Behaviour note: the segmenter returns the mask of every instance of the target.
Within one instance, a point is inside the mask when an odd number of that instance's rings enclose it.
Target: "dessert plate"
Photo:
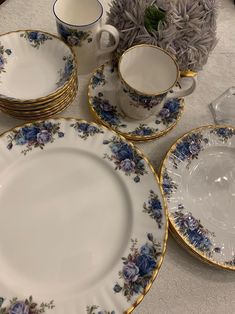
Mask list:
[[[178,140],[170,149],[162,165],[160,181],[165,195],[169,214],[170,227],[173,232],[193,253],[206,262],[227,269],[235,270],[235,213],[234,209],[235,195],[235,128],[227,126],[206,126],[191,131]]]
[[[27,124],[3,134],[0,139],[1,154],[0,163],[0,210],[2,225],[0,229],[0,289],[1,293],[0,304],[0,312],[13,314],[18,313],[42,313],[71,314],[130,313],[141,301],[151,286],[162,263],[166,245],[168,224],[163,198],[156,174],[148,161],[140,151],[122,137],[104,127],[81,120],[60,118]]]
[[[118,76],[117,66],[114,61],[109,61],[95,70],[90,81],[88,94],[90,107],[91,111],[99,122],[114,130],[128,139],[135,141],[144,141],[153,139],[161,136],[167,133],[176,125],[182,114],[184,106],[184,99],[174,99],[167,101],[162,105],[159,105],[159,111],[154,115],[149,118],[142,121],[128,118],[121,110],[119,104],[119,96],[118,94],[120,83]]]
[[[27,30],[25,31],[17,31],[8,33],[0,36],[0,98],[12,101],[20,101],[39,100],[45,97],[49,98],[53,97],[67,87],[68,83],[76,70],[76,62],[72,49],[56,36],[45,32],[33,30]]]

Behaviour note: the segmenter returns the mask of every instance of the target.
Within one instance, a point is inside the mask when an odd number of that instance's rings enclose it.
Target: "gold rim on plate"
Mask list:
[[[37,102],[13,102],[4,100],[0,98],[0,105],[10,108],[14,109],[15,108],[20,108],[18,109],[27,108],[31,108],[35,107],[38,108],[46,106],[50,103],[56,101],[58,101],[71,87],[76,81],[77,83],[77,75],[73,75],[69,83],[66,87],[66,88],[53,98],[49,98],[45,100]]]
[[[51,110],[56,107],[58,107],[61,103],[67,99],[71,92],[72,91],[76,89],[76,91],[78,87],[76,79],[75,79],[73,83],[74,84],[71,84],[61,97],[56,100],[50,101],[46,104],[38,106],[30,107],[28,106],[26,107],[22,104],[17,107],[12,106],[12,107],[0,103],[0,108],[2,108],[2,109],[10,112],[14,112],[20,114],[31,114],[39,112],[47,111]]]
[[[75,91],[71,91],[71,94],[67,101],[64,101],[60,106],[53,110],[46,112],[45,111],[37,115],[31,114],[27,115],[17,114],[1,109],[3,113],[7,114],[8,115],[17,119],[23,120],[34,121],[40,119],[44,119],[52,117],[52,116],[60,113],[69,107],[72,102],[75,98],[77,93],[77,89],[73,90]]]

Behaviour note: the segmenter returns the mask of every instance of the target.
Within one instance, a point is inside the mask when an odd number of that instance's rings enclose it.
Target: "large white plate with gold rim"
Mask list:
[[[235,128],[227,126],[206,126],[191,131],[178,140],[170,149],[163,163],[161,170],[161,177],[160,181],[166,198],[169,215],[170,226],[173,232],[186,246],[192,252],[201,259],[210,264],[227,269],[235,270],[235,213],[234,209],[235,193]]]
[[[0,35],[0,98],[21,101],[39,99],[45,97],[51,97],[56,93],[65,88],[68,83],[76,71],[76,62],[72,49],[56,36],[45,32],[34,30],[25,30],[12,32],[6,34]]]
[[[44,308],[46,313],[71,314],[130,313],[138,304],[151,286],[163,261],[167,237],[167,220],[164,202],[156,174],[146,158],[132,144],[108,129],[82,120],[60,118],[27,124],[3,134],[0,139],[0,212],[2,224],[0,230],[0,280],[1,306],[7,308],[6,313],[11,314],[21,313],[28,314],[30,306],[35,308],[35,314],[39,314]],[[15,297],[19,300],[11,304],[10,300]],[[34,300],[38,305],[33,305]]]

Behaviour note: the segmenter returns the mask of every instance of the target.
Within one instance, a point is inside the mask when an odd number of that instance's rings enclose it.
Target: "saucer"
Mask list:
[[[110,60],[96,69],[91,78],[88,90],[88,97],[91,111],[99,122],[114,130],[128,139],[136,141],[142,141],[151,140],[162,136],[175,127],[182,114],[184,107],[184,100],[178,98],[167,100],[164,104],[160,105],[156,114],[144,120],[135,120],[128,117],[120,110],[118,93],[120,81],[119,80],[117,66],[114,62]]]

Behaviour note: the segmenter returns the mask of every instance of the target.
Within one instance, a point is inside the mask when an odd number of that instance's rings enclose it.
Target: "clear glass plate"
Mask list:
[[[212,102],[209,105],[210,109],[212,113],[215,124],[224,124],[235,125],[235,86],[232,86]]]

